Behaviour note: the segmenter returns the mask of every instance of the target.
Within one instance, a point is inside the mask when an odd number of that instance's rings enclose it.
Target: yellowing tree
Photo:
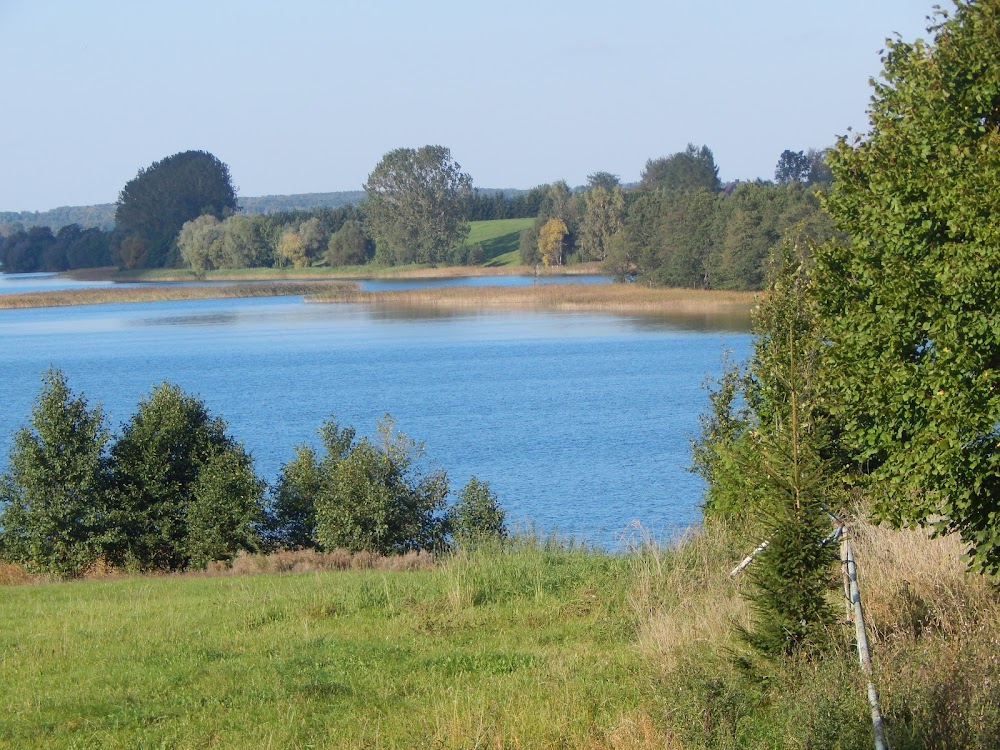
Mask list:
[[[563,257],[564,240],[568,232],[567,224],[561,219],[557,218],[551,218],[543,225],[539,231],[538,249],[542,259],[543,264],[547,267],[555,265],[562,265]]]
[[[298,231],[290,230],[283,233],[279,241],[276,254],[280,260],[291,262],[294,267],[299,268],[307,267],[309,264],[309,260],[307,252],[306,241]]]

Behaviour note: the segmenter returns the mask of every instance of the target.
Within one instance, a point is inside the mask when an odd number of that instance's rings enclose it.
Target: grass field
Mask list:
[[[0,586],[0,748],[578,748],[626,750],[653,748],[871,748],[868,706],[846,623],[837,623],[825,658],[768,662],[750,659],[733,628],[750,620],[741,591],[746,582],[726,574],[751,543],[740,531],[712,528],[690,534],[670,549],[641,547],[617,556],[542,540],[520,540],[511,548],[395,566],[403,570],[371,568],[275,574],[128,578]],[[990,581],[964,571],[954,539],[929,540],[921,531],[891,531],[857,523],[854,533],[887,730],[893,750],[929,748],[993,749],[1000,731],[1000,601]],[[238,569],[274,569],[264,558],[241,558]]]
[[[0,606],[0,694],[0,746],[7,748],[135,748],[451,747],[506,746],[543,747],[606,747],[638,720],[650,680],[636,677],[648,672],[636,643],[634,622],[627,605],[628,559],[530,544],[517,551],[445,563],[433,571],[395,572],[374,570],[232,577],[181,577],[94,581],[6,588]]]
[[[531,218],[471,222],[469,235],[464,244],[469,245],[480,244],[483,249],[483,264],[490,267],[499,267],[519,265],[518,249],[521,231],[532,226],[535,220]]]

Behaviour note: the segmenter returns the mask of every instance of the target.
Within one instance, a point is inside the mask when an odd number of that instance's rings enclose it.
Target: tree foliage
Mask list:
[[[561,219],[557,218],[552,218],[543,224],[538,233],[538,254],[543,264],[548,267],[562,265],[565,257],[565,241],[568,234],[567,224]]]
[[[447,530],[442,513],[449,487],[443,471],[424,471],[421,464],[424,446],[395,430],[394,421],[388,415],[378,424],[378,440],[356,439],[353,427],[341,428],[333,418],[327,420],[320,428],[322,453],[303,445],[297,449],[295,458],[283,467],[272,501],[272,534],[277,543],[289,546],[373,551],[386,554],[441,547]]]
[[[755,613],[753,627],[742,633],[748,642],[764,655],[775,656],[813,649],[825,641],[824,628],[834,620],[828,599],[834,554],[824,542],[832,528],[824,507],[836,506],[840,480],[829,459],[833,442],[824,400],[825,390],[819,370],[818,320],[814,304],[807,296],[807,279],[801,250],[785,246],[783,260],[755,317],[753,353],[744,373],[730,364],[710,396],[711,407],[701,419],[702,433],[694,445],[694,470],[708,481],[704,510],[707,521],[738,518],[749,525],[755,538],[769,542],[746,571],[753,585],[747,594]]]
[[[811,166],[809,157],[802,151],[794,152],[786,148],[781,154],[775,169],[775,181],[779,183],[804,182],[808,180]]]
[[[170,248],[185,223],[207,213],[219,219],[238,210],[236,195],[227,166],[212,154],[201,151],[186,151],[164,158],[143,169],[121,189],[116,207],[115,221],[121,235],[120,244],[131,237],[132,241],[121,256],[126,265],[145,267],[161,267],[172,261]]]
[[[0,266],[5,273],[56,272],[74,269],[108,266],[112,264],[108,233],[98,228],[82,229],[77,223],[61,227],[55,235],[49,227],[39,226],[12,231],[6,236],[0,236]]]
[[[84,397],[72,394],[62,372],[51,370],[43,374],[43,386],[30,420],[30,426],[17,431],[9,458],[9,469],[0,480],[0,551],[5,559],[27,565],[31,569],[62,575],[75,575],[100,555],[105,528],[103,510],[109,485],[105,449],[109,438],[100,407],[89,407]]]
[[[959,2],[951,19],[940,14],[932,43],[889,40],[883,59],[882,80],[874,83],[868,134],[839,142],[829,159],[836,180],[827,207],[850,243],[828,245],[817,257],[816,292],[826,329],[829,377],[838,384],[836,408],[857,461],[872,470],[879,489],[878,515],[898,523],[914,523],[942,517],[939,529],[960,531],[976,567],[1000,573],[1000,316],[1000,125],[1000,1]]]
[[[256,526],[261,521],[263,484],[254,475],[251,460],[240,443],[227,434],[227,425],[220,417],[213,417],[201,400],[187,394],[175,385],[164,383],[143,400],[111,449],[114,485],[111,525],[117,532],[108,549],[111,562],[139,569],[173,570],[202,565],[209,559],[229,559],[240,549],[253,549],[257,546]]]
[[[712,151],[706,146],[698,147],[689,143],[685,150],[668,156],[649,160],[641,176],[639,188],[643,190],[663,190],[669,192],[685,192],[693,190],[704,190],[714,193],[721,189],[717,166]]]
[[[497,497],[492,491],[488,482],[480,481],[473,475],[463,489],[457,502],[449,509],[447,517],[450,534],[459,548],[473,549],[479,546],[501,543],[505,541],[509,535],[505,520],[506,514]]]
[[[620,186],[616,185],[608,187],[599,182],[584,193],[585,212],[583,218],[579,245],[581,260],[606,260],[611,239],[621,230],[625,215],[625,200]]]
[[[327,264],[333,267],[347,265],[358,265],[366,263],[374,255],[374,247],[372,241],[365,235],[361,222],[351,219],[345,222],[328,240],[326,255]]]
[[[364,209],[368,233],[375,239],[378,256],[385,261],[394,264],[415,262],[434,263],[444,260],[449,249],[462,241],[468,232],[468,203],[472,196],[472,180],[452,158],[448,147],[428,145],[418,149],[400,148],[385,154],[368,178],[364,186],[366,197]]]

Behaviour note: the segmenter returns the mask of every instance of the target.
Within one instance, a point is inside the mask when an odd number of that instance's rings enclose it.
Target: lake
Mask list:
[[[558,284],[575,283],[598,284],[611,283],[611,277],[597,274],[551,275],[532,276],[512,274],[463,277],[383,278],[360,278],[352,280],[364,291],[383,291],[454,286],[525,286],[535,284]],[[0,273],[0,295],[18,293],[127,286],[153,285],[158,286],[203,286],[262,283],[252,279],[239,282],[235,281],[149,281],[124,283],[107,280],[92,281],[75,279],[63,274],[41,272],[43,273],[7,274]]]
[[[428,458],[447,471],[457,493],[472,474],[490,483],[516,525],[561,533],[612,549],[635,521],[660,540],[697,521],[701,481],[686,470],[698,415],[706,405],[705,378],[719,374],[725,350],[742,360],[749,348],[749,333],[727,322],[580,313],[534,312],[427,312],[380,306],[305,303],[300,296],[0,311],[0,366],[4,375],[4,408],[0,417],[0,453],[6,460],[14,431],[26,422],[40,386],[40,374],[49,366],[63,369],[73,390],[102,405],[115,431],[134,411],[138,400],[165,379],[202,398],[253,454],[259,475],[272,483],[298,443],[316,443],[316,429],[329,414],[371,436],[381,415],[391,413],[401,431],[425,443]]]

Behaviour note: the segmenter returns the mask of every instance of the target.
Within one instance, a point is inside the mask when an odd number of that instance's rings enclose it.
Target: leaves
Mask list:
[[[838,384],[832,406],[845,428],[844,440],[880,485],[879,515],[898,523],[924,522],[937,513],[947,518],[943,529],[959,531],[971,547],[975,566],[1000,572],[1000,548],[995,544],[997,519],[991,511],[1000,495],[1000,457],[998,453],[1000,332],[995,313],[1000,303],[1000,148],[997,120],[1000,102],[1000,2],[962,2],[950,19],[939,18],[933,43],[888,41],[882,81],[875,85],[869,134],[851,144],[843,138],[831,154],[830,165],[836,179],[827,206],[840,228],[851,236],[849,243],[825,246],[817,255],[814,291],[824,325],[827,379]]]
[[[377,254],[389,264],[441,262],[445,260],[447,251],[468,234],[468,203],[472,196],[472,180],[452,158],[449,148],[428,145],[418,149],[400,148],[385,154],[364,185],[366,200],[364,207],[367,232],[376,240]]]

